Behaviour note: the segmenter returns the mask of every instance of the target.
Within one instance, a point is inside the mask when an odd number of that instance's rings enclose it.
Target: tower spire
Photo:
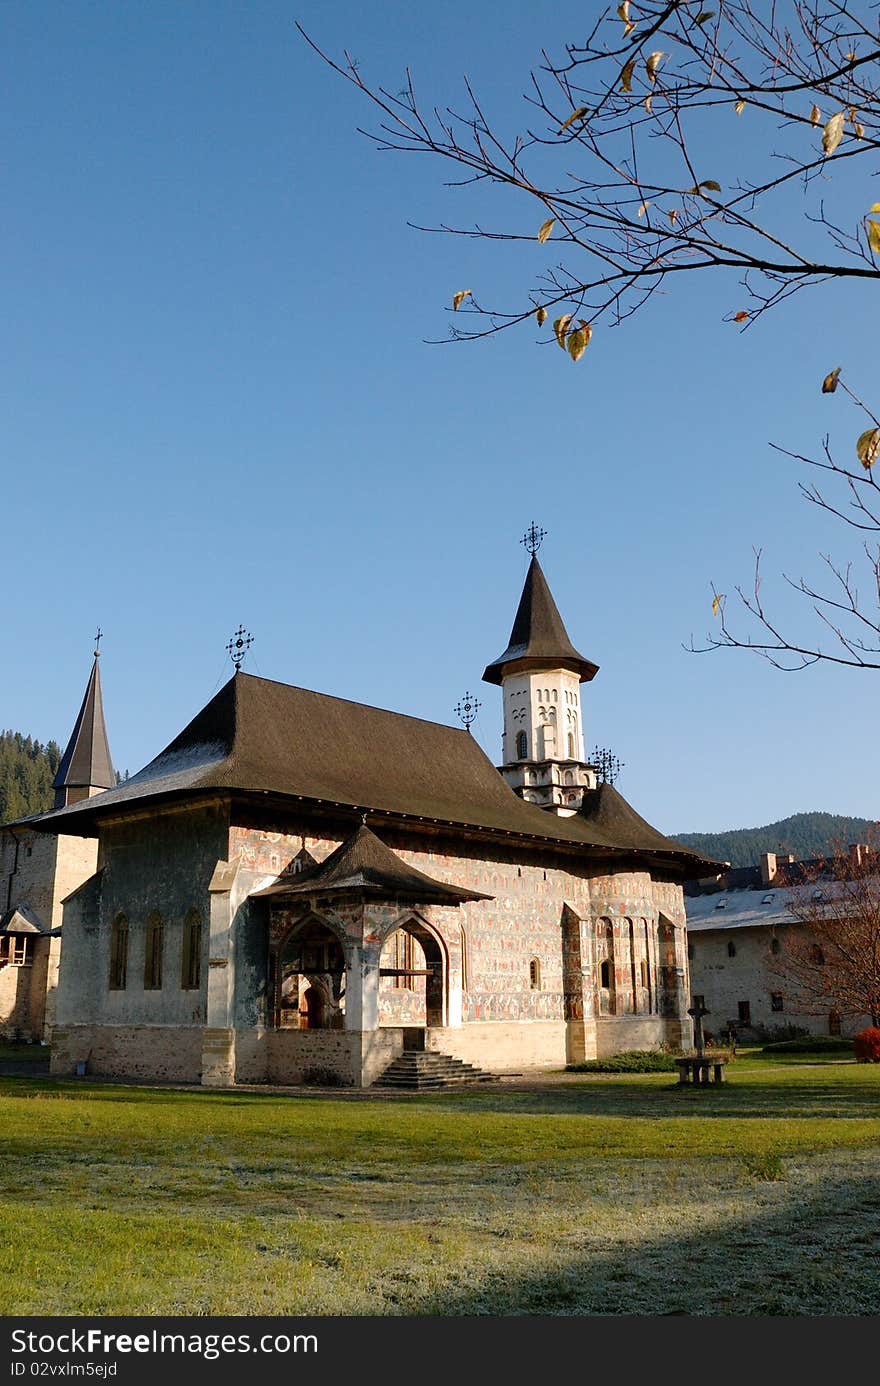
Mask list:
[[[96,635],[92,668],[81,707],[70,738],[53,782],[55,793],[54,807],[59,808],[90,797],[117,784],[111,758],[104,716],[99,664],[101,632],[99,627]]]
[[[579,652],[571,642],[536,554],[546,533],[533,522],[521,541],[532,556],[506,650],[484,670],[484,681],[502,686],[504,726],[501,775],[522,798],[561,815],[576,813],[582,802],[584,790],[595,788],[595,772],[585,759],[580,685],[592,680],[599,667]]]

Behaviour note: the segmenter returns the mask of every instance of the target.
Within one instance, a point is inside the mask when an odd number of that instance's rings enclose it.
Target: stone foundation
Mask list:
[[[160,1027],[56,1026],[53,1032],[50,1071],[58,1076],[75,1074],[77,1063],[86,1063],[86,1074],[181,1082],[199,1082],[201,1078],[203,1029],[199,1027]]]
[[[444,1053],[492,1072],[538,1068],[563,1067],[567,1061],[566,1024],[561,1021],[532,1021],[527,1023],[486,1022],[468,1024],[459,1028],[439,1027],[426,1030],[426,1050]]]
[[[683,1045],[682,1029],[677,1021],[671,1021],[658,1016],[628,1016],[599,1018],[596,1022],[596,1058],[605,1058],[633,1050],[655,1049],[664,1046],[679,1047]],[[689,1035],[683,1046],[688,1047],[690,1041]]]

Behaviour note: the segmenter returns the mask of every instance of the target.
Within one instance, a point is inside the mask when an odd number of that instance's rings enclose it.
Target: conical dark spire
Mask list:
[[[565,668],[577,672],[582,682],[591,680],[598,671],[598,666],[581,655],[572,645],[536,555],[533,554],[516,614],[507,649],[485,669],[483,680],[500,686],[505,673],[516,671],[511,666],[517,665],[517,670],[548,668]]]
[[[103,711],[98,651],[96,649],[93,666],[84,697],[72,734],[53,782],[56,809],[86,798],[94,792],[115,787],[116,778],[111,759]]]

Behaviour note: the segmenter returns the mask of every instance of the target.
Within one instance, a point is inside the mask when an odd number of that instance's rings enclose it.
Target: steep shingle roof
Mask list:
[[[523,670],[531,668],[568,668],[578,673],[582,682],[591,680],[598,671],[598,666],[579,653],[572,645],[536,555],[533,555],[526,578],[507,648],[497,659],[488,665],[483,674],[483,680],[500,686],[506,669],[514,664]]]
[[[52,832],[96,835],[100,818],[174,796],[221,790],[248,796],[272,795],[337,807],[506,834],[551,844],[658,853],[678,862],[687,875],[703,875],[718,866],[649,827],[611,787],[586,793],[584,812],[560,818],[520,799],[507,785],[473,737],[462,730],[240,673],[232,678],[158,757],[125,783],[91,799],[29,820],[30,827]]]

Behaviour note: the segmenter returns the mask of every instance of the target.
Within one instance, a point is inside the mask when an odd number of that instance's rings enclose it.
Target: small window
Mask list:
[[[722,899],[715,903],[715,910],[726,909],[728,903],[726,899]]]
[[[528,743],[526,733],[522,731],[517,734],[516,743],[516,750],[517,758],[521,760],[527,758],[528,748]]]
[[[575,739],[573,733],[569,732],[567,737],[568,749],[568,754],[569,758],[574,759],[575,757]]]
[[[160,990],[162,986],[162,969],[164,945],[164,924],[160,915],[154,912],[148,917],[146,929],[144,963],[144,990]]]
[[[200,985],[201,940],[202,934],[201,916],[198,910],[192,909],[185,916],[183,930],[181,969],[181,989],[186,990],[198,990]]]
[[[694,994],[692,997],[692,1009],[706,1011],[704,994]]]
[[[109,990],[126,990],[129,928],[126,916],[120,912],[115,918],[111,927]]]
[[[810,959],[811,963],[817,966],[824,966],[825,962],[825,958],[823,950],[819,945],[813,944],[810,948]]]
[[[841,1032],[841,1017],[838,1011],[833,1010],[829,1012],[828,1023],[829,1035],[836,1036],[840,1036]]]
[[[784,1001],[782,993],[776,992],[771,993],[771,1010],[775,1012],[782,1012],[784,1009]]]
[[[732,940],[727,942],[727,953],[729,958],[735,958],[737,950],[735,944]]]
[[[641,983],[642,988],[647,989],[649,985],[649,978],[647,961],[643,958],[640,963]]]
[[[772,954],[777,955],[781,952],[781,947],[780,940],[776,937],[771,937],[770,948]]]
[[[767,905],[773,904],[774,900],[774,895],[771,893],[769,893],[764,896],[762,900],[762,904]]]
[[[530,990],[541,990],[541,972],[540,961],[536,958],[532,958],[529,963],[529,976]]]
[[[600,984],[603,989],[610,989],[612,978],[611,975],[611,964],[609,959],[604,959],[600,966]]]
[[[738,1003],[738,1016],[740,1024],[748,1026],[751,1024],[750,1005],[750,1000],[740,1000]]]
[[[825,897],[825,893],[822,888],[817,888],[812,891],[811,898],[812,902],[819,902],[823,901]]]
[[[688,957],[689,961],[693,961],[694,957],[694,944],[689,941],[687,950],[688,952]]]

